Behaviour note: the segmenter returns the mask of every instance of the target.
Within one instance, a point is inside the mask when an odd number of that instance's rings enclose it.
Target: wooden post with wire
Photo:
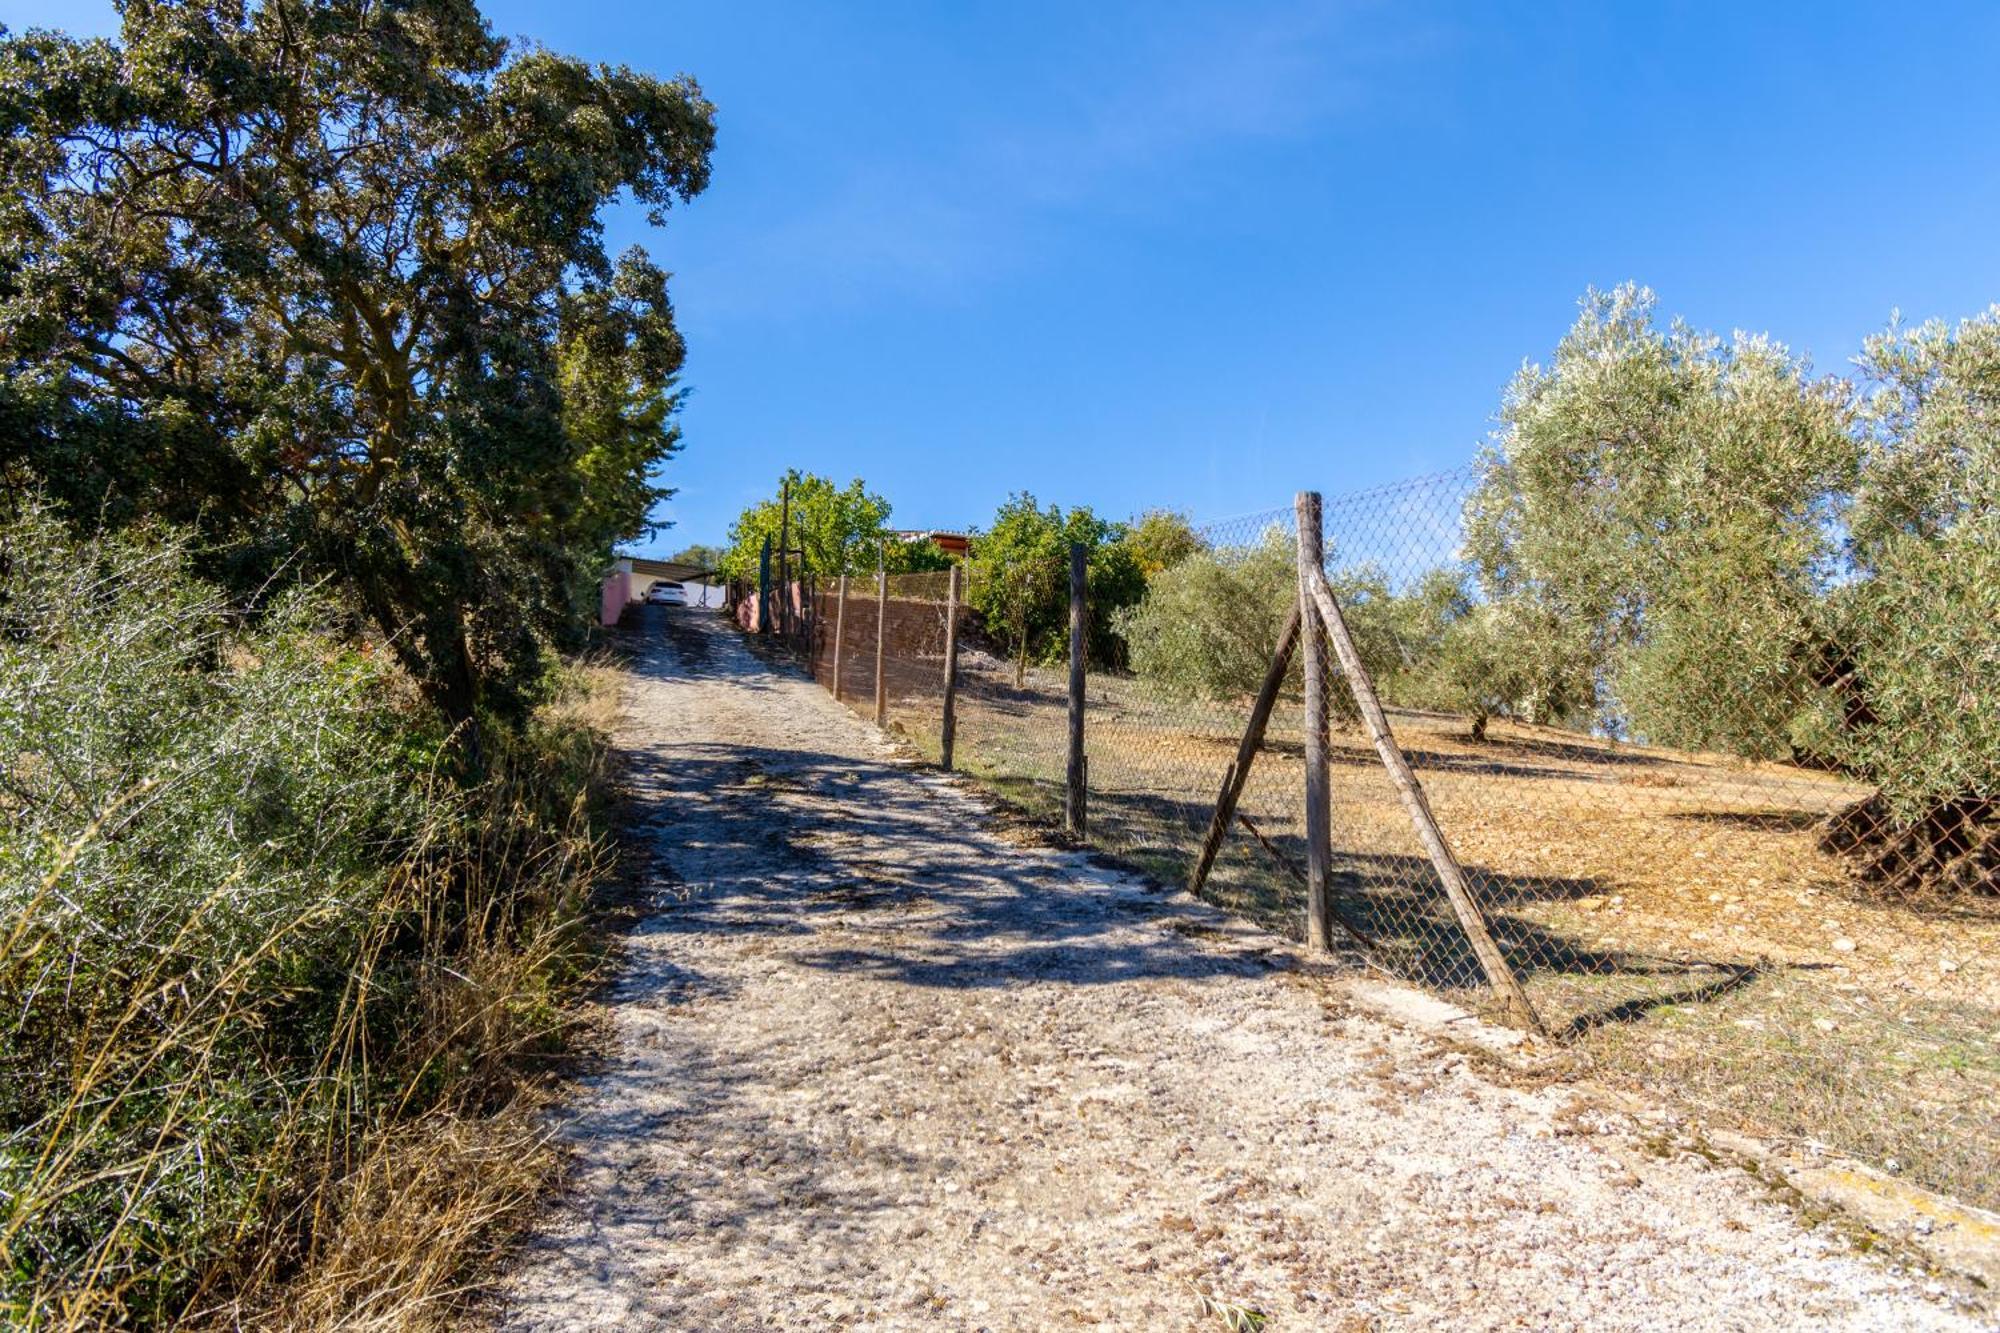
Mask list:
[[[849,577],[844,573],[838,577],[832,651],[831,692],[834,699],[840,702],[842,695],[842,647],[844,635],[844,614],[847,600]]]
[[[887,718],[887,689],[884,671],[885,662],[887,593],[885,559],[878,549],[877,585],[878,584],[874,687],[874,721],[878,728],[886,727]]]
[[[808,566],[805,552],[801,547],[799,563],[799,632],[805,665],[808,677],[817,680],[819,673],[816,655],[817,643],[818,610],[814,595],[816,580]]]
[[[1320,616],[1311,591],[1311,576],[1323,573],[1322,497],[1316,492],[1300,492],[1295,499],[1297,538],[1297,609],[1303,642],[1304,730],[1304,778],[1307,894],[1306,933],[1308,948],[1321,953],[1331,949],[1332,913],[1330,909],[1331,833],[1329,750],[1329,691]]]
[[[1071,543],[1070,550],[1070,653],[1068,696],[1068,750],[1066,772],[1065,827],[1070,836],[1081,839],[1087,835],[1087,759],[1084,749],[1085,720],[1087,548],[1081,543]]]
[[[946,610],[943,693],[940,741],[941,767],[948,771],[953,767],[956,719],[955,702],[958,660],[958,612],[962,566],[954,562],[949,571]]]
[[[771,543],[768,536],[763,539],[760,550],[759,569],[759,596],[757,614],[757,631],[760,635],[771,633],[770,604],[770,585]]]
[[[781,637],[789,641],[792,627],[792,596],[789,561],[789,495],[790,475],[788,471],[781,485],[781,524],[778,549],[779,582],[781,599],[778,620],[778,626]]]
[[[1323,631],[1335,651],[1377,752],[1445,889],[1446,895],[1495,993],[1517,1022],[1539,1035],[1546,1030],[1493,937],[1463,869],[1443,835],[1420,784],[1389,727],[1389,723],[1322,568],[1303,569],[1306,590],[1312,600]]]
[[[1236,819],[1273,861],[1292,879],[1302,887],[1306,884],[1306,876],[1291,860],[1257,825],[1246,812],[1237,811]],[[1362,928],[1340,911],[1336,901],[1333,908],[1334,918],[1360,946],[1372,952],[1375,948],[1375,942]]]

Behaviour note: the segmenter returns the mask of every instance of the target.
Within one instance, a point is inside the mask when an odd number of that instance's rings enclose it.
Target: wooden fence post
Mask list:
[[[1323,630],[1334,647],[1374,745],[1445,888],[1446,894],[1494,991],[1508,1010],[1532,1032],[1546,1031],[1489,930],[1460,863],[1447,844],[1424,793],[1390,729],[1387,718],[1322,569],[1310,570],[1308,590],[1318,610]]]
[[[1071,836],[1081,839],[1087,835],[1087,760],[1084,750],[1084,724],[1086,673],[1086,596],[1087,550],[1083,543],[1072,543],[1070,549],[1070,649],[1065,820],[1066,828]]]
[[[962,566],[954,562],[949,571],[946,614],[944,677],[940,741],[941,765],[947,771],[952,770],[955,739],[955,700],[958,650],[957,621]]]
[[[1271,714],[1295,651],[1300,627],[1300,614],[1296,605],[1285,623],[1271,664],[1263,681],[1235,759],[1226,768],[1217,803],[1188,882],[1188,893],[1198,897],[1226,836],[1255,759],[1262,746]]]
[[[779,628],[781,636],[789,642],[792,630],[792,596],[789,560],[789,487],[790,475],[788,471],[781,487],[781,525],[778,550],[779,583],[781,587],[781,602],[779,616]]]
[[[885,656],[887,590],[885,565],[878,560],[877,634],[876,639],[874,689],[874,721],[878,728],[885,727],[887,718],[887,699],[886,680],[884,672]]]
[[[806,649],[806,677],[812,681],[820,680],[820,663],[817,656],[818,644],[814,644],[814,622],[818,608],[812,604],[812,570],[806,569],[806,552],[798,551],[798,634]]]
[[[759,568],[759,602],[757,614],[757,633],[769,634],[771,626],[769,603],[771,582],[770,578],[771,546],[770,540],[767,536],[761,545]]]
[[[848,576],[844,572],[838,578],[835,622],[833,636],[831,683],[831,693],[836,701],[841,701],[842,642],[844,635],[844,614],[848,590]]]
[[[1323,651],[1324,639],[1311,589],[1311,576],[1323,570],[1322,497],[1316,492],[1300,492],[1295,499],[1297,538],[1298,613],[1303,640],[1305,825],[1307,860],[1306,936],[1309,949],[1325,952],[1331,948],[1330,874],[1331,858],[1329,747],[1329,691]]]

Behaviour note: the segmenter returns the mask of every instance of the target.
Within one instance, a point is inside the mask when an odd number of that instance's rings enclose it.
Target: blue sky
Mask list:
[[[731,518],[789,466],[870,482],[910,527],[979,524],[1015,489],[1118,516],[1161,505],[1208,517],[1280,506],[1304,486],[1335,493],[1463,463],[1488,432],[1502,386],[1523,360],[1547,356],[1585,287],[1638,279],[1698,327],[1768,331],[1837,371],[1898,307],[1907,319],[1961,317],[2000,299],[2000,5],[1144,3],[509,3],[488,3],[495,29],[589,58],[696,75],[720,110],[714,186],[659,233],[628,212],[613,221],[614,246],[640,240],[669,268],[689,351],[685,452],[667,468],[675,525],[645,549],[721,539]],[[0,23],[110,30],[109,5],[0,0]]]

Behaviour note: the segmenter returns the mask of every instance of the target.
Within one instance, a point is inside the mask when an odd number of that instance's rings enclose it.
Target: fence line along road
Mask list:
[[[791,641],[817,678],[853,706],[866,699],[886,729],[1037,817],[1086,829],[1089,843],[1279,931],[1368,960],[1428,989],[1519,1023],[1539,1022],[1603,1075],[1647,1087],[1713,1119],[1849,1151],[1976,1204],[2000,1203],[2000,900],[1982,877],[2000,851],[1977,799],[1951,802],[1927,845],[1857,766],[1832,758],[1824,728],[1842,721],[1841,647],[1873,644],[1867,623],[1844,622],[1847,640],[1760,661],[1758,672],[1719,668],[1657,636],[1606,646],[1606,623],[1577,624],[1547,587],[1511,586],[1491,555],[1514,521],[1487,472],[1469,469],[1326,501],[1302,551],[1293,505],[1196,528],[1190,552],[1150,577],[1144,599],[1126,607],[1079,606],[1069,643],[1098,643],[1109,626],[1120,661],[1021,658],[1018,639],[974,610],[993,583],[1062,590],[1067,560],[1028,570],[985,565],[977,545],[962,570],[813,583]],[[1349,667],[1325,636],[1320,588],[1346,622]],[[1378,740],[1378,728],[1403,758],[1406,786]],[[1324,878],[1321,911],[1310,912],[1316,861]],[[2000,792],[1991,775],[1972,774],[1969,791]],[[1356,700],[1360,677],[1372,683],[1375,708]],[[1313,824],[1323,815],[1327,841],[1320,861]],[[1324,703],[1325,741],[1310,716]]]

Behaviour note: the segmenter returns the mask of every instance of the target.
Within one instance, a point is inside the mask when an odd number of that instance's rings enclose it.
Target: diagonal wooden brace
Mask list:
[[[1529,1030],[1542,1035],[1546,1030],[1496,943],[1461,866],[1446,841],[1416,777],[1392,733],[1384,711],[1323,570],[1312,569],[1307,576],[1311,596],[1373,742],[1420,839],[1443,884],[1447,896],[1496,995],[1517,1021]]]
[[[1307,885],[1307,876],[1245,813],[1238,811],[1236,819],[1274,862],[1302,887]],[[1345,929],[1365,950],[1375,951],[1375,942],[1335,904],[1331,904],[1333,919]]]
[[[1277,648],[1263,681],[1235,759],[1225,770],[1217,802],[1188,882],[1189,894],[1199,896],[1229,829],[1255,757],[1261,749],[1273,708],[1298,642],[1301,615],[1295,604],[1279,637]]]

